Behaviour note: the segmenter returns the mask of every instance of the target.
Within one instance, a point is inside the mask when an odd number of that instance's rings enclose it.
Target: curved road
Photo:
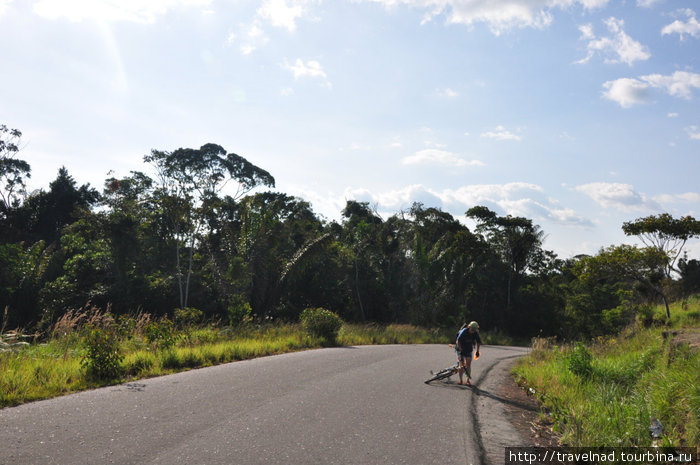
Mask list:
[[[167,464],[328,464],[486,464],[503,462],[503,446],[525,445],[501,413],[506,401],[496,395],[511,363],[526,352],[526,348],[483,346],[481,358],[473,363],[475,389],[458,386],[455,380],[424,385],[430,370],[452,365],[455,352],[443,345],[396,345],[321,349],[244,361],[95,390],[0,410],[0,464]]]

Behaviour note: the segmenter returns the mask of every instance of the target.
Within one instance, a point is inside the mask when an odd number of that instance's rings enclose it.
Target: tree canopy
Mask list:
[[[667,214],[626,222],[623,230],[646,241],[645,247],[609,246],[595,255],[561,259],[544,247],[545,233],[531,219],[499,213],[477,204],[465,213],[477,223],[473,231],[447,211],[417,203],[384,219],[369,203],[349,199],[336,222],[321,218],[305,200],[272,190],[276,181],[268,171],[214,143],[196,149],[154,150],[144,157],[145,170],[106,179],[101,193],[88,185],[79,185],[64,166],[46,189],[19,195],[30,168],[15,157],[19,130],[2,130],[4,152],[12,158],[15,171],[5,169],[4,199],[11,192],[12,200],[3,202],[0,222],[0,310],[7,309],[6,326],[46,328],[67,312],[89,304],[108,308],[116,314],[144,311],[159,317],[190,306],[202,311],[206,318],[240,324],[247,321],[296,320],[305,308],[328,308],[350,322],[409,323],[432,327],[458,327],[466,321],[477,320],[485,330],[524,338],[542,334],[576,338],[612,333],[629,324],[652,302],[668,302],[700,289],[697,259],[678,258],[677,276],[667,273],[687,240],[698,236],[697,222],[691,216],[676,220]]]
[[[666,212],[658,215],[652,215],[623,223],[622,229],[627,236],[637,236],[647,247],[651,247],[667,254],[668,260],[664,270],[668,278],[673,271],[677,271],[675,264],[681,255],[684,246],[689,239],[700,237],[700,222],[691,216],[687,216],[676,219]]]

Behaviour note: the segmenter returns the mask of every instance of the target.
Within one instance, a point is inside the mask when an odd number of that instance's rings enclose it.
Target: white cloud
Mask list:
[[[584,24],[586,25],[582,25],[578,28],[581,33],[581,39],[584,40],[591,40],[595,39],[595,35],[593,31],[593,25],[591,24]]]
[[[425,149],[403,159],[402,160],[402,164],[406,165],[423,164],[436,164],[459,167],[462,166],[484,166],[484,163],[478,160],[465,160],[452,152],[434,149]]]
[[[262,28],[261,29],[258,19],[249,24],[244,24],[239,27],[240,33],[238,34],[230,32],[225,43],[229,46],[239,43],[239,50],[244,55],[249,55],[257,49],[263,46],[269,42],[269,39]]]
[[[327,75],[318,61],[310,60],[305,63],[300,59],[297,59],[294,64],[289,64],[285,59],[285,63],[282,65],[284,69],[291,71],[296,79],[303,78],[308,78],[321,79],[326,82],[324,83],[329,89],[333,87],[328,80]]]
[[[655,4],[660,2],[662,0],[637,0],[637,4],[639,7],[646,8],[650,8]]]
[[[606,90],[603,94],[605,98],[618,103],[624,108],[628,108],[636,104],[641,104],[647,102],[650,98],[648,90],[649,85],[634,79],[624,78],[606,82],[602,85]]]
[[[687,34],[695,38],[700,38],[700,22],[697,21],[695,11],[688,9],[680,11],[688,17],[688,20],[685,22],[677,20],[670,24],[665,26],[662,30],[662,35],[679,34],[681,40],[685,39],[683,34]]]
[[[693,89],[700,89],[700,74],[683,71],[677,71],[668,76],[657,74],[642,76],[641,79],[647,82],[654,87],[660,88],[664,90],[672,96],[690,99]]]
[[[13,1],[14,0],[0,0],[0,17],[6,12],[9,6]]]
[[[64,18],[74,22],[79,22],[85,20],[110,21],[125,21],[141,23],[153,23],[157,17],[162,16],[170,10],[179,7],[198,6],[205,7],[211,4],[212,0],[150,0],[146,2],[141,0],[38,0],[33,7],[35,13],[45,18],[53,20]]]
[[[584,193],[604,208],[612,208],[624,211],[652,209],[653,210],[659,210],[658,206],[655,201],[648,199],[644,194],[637,192],[630,184],[614,183],[597,182],[576,186],[575,190]]]
[[[685,129],[691,139],[696,140],[700,140],[700,129],[696,126],[691,126]]]
[[[293,1],[291,6],[288,6],[286,0],[266,0],[257,12],[260,17],[269,21],[273,26],[286,28],[290,31],[294,31],[296,28],[296,20],[302,16],[304,12],[304,9],[301,4],[294,4]]]
[[[544,190],[541,186],[522,182],[515,182],[503,184],[489,184],[465,186],[455,190],[446,190],[440,194],[445,204],[455,210],[461,210],[465,211],[473,206],[484,205],[494,210],[502,211],[506,214],[525,217],[540,221],[544,220],[566,225],[581,227],[592,226],[590,221],[578,215],[571,209],[563,208],[555,201],[546,197]]]
[[[559,206],[556,201],[547,198],[541,186],[522,182],[515,182],[504,184],[470,185],[455,189],[434,190],[421,185],[412,185],[399,189],[378,193],[374,193],[366,189],[347,189],[344,194],[345,199],[352,199],[366,202],[388,215],[409,207],[415,202],[423,203],[427,207],[440,208],[456,216],[461,216],[470,208],[477,205],[484,205],[499,213],[530,218],[536,222],[545,221],[576,227],[590,227],[592,222],[576,214],[573,210]]]
[[[654,201],[661,203],[696,203],[700,202],[700,193],[692,192],[686,192],[688,193],[676,194],[662,194],[658,196],[654,197]]]
[[[553,11],[579,5],[587,9],[599,8],[606,5],[610,0],[366,0],[382,4],[389,8],[404,5],[426,11],[423,22],[427,22],[440,15],[445,15],[448,23],[461,24],[470,26],[476,23],[485,23],[497,35],[515,28],[545,28],[553,21]]]
[[[331,193],[319,194],[310,191],[306,188],[296,187],[286,191],[312,202],[315,211],[319,211],[330,218],[336,218],[348,199],[367,203],[385,218],[411,207],[414,202],[422,203],[426,207],[439,208],[451,214],[462,221],[466,220],[465,213],[469,208],[479,205],[484,205],[501,215],[507,214],[529,218],[536,223],[548,222],[570,227],[585,228],[593,226],[591,221],[577,214],[572,209],[561,207],[557,201],[547,197],[542,186],[521,182],[515,182],[504,184],[489,184],[464,186],[457,189],[436,190],[417,184],[387,191],[374,192],[365,188],[348,188],[340,195]]]
[[[668,118],[675,118],[679,117],[679,114],[675,112],[669,112],[667,115]]]
[[[586,57],[578,61],[579,64],[587,63],[597,54],[603,55],[606,63],[625,63],[631,66],[636,61],[645,60],[649,59],[651,55],[644,46],[627,35],[623,29],[624,25],[624,21],[611,17],[604,21],[609,31],[612,35],[609,37],[602,37],[598,38],[594,35],[592,24],[585,25],[578,27],[582,34],[581,39],[588,41],[587,49],[588,53]]]
[[[494,131],[489,131],[481,134],[481,137],[499,140],[513,140],[520,141],[522,138],[506,129],[502,126],[498,126]]]
[[[642,76],[637,79],[631,78],[623,78],[612,81],[604,82],[603,87],[607,90],[602,94],[607,98],[618,103],[624,108],[628,108],[636,104],[647,103],[650,99],[649,88],[655,88],[660,89],[672,96],[687,99],[691,98],[694,89],[700,89],[700,74],[683,71],[677,71],[670,75],[653,74]],[[671,113],[669,117],[676,115]]]
[[[437,94],[439,97],[453,99],[453,98],[457,98],[460,94],[456,91],[450,88],[446,88],[444,89],[439,89],[437,90]]]

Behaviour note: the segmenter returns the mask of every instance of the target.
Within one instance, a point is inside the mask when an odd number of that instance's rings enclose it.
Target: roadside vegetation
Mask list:
[[[518,381],[539,399],[543,405],[540,422],[551,426],[563,445],[592,447],[601,446],[682,446],[697,447],[700,443],[700,298],[696,296],[670,305],[671,319],[667,319],[665,305],[655,308],[617,335],[601,336],[584,343],[558,345],[554,339],[533,338],[532,352],[513,369]]]
[[[32,342],[33,335],[23,335],[9,331],[3,339],[22,339],[25,343],[5,343],[0,354],[0,408],[101,386],[252,358],[335,345],[448,343],[452,335],[439,330],[430,330],[409,325],[346,324],[330,311],[310,308],[308,313],[323,310],[321,323],[307,322],[296,324],[258,323],[250,322],[235,326],[200,322],[201,312],[191,309],[185,312],[177,312],[174,319],[163,318],[155,319],[146,314],[116,316],[95,306],[67,313],[55,324],[45,339]],[[329,331],[327,320],[336,321]]]

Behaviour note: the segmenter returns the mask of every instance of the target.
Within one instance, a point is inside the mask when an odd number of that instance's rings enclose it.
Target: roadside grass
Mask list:
[[[650,327],[634,326],[614,337],[598,338],[585,345],[556,345],[553,340],[534,339],[530,356],[519,361],[513,371],[519,383],[534,391],[547,413],[542,414],[544,420],[551,422],[563,445],[584,447],[643,446],[686,446],[697,447],[700,443],[700,350],[691,346],[682,335],[690,335],[690,341],[700,340],[700,300],[696,297],[685,302],[672,305],[670,323],[663,323],[666,311],[660,308],[654,309],[654,319]],[[649,432],[652,419],[659,419],[664,430],[660,438],[654,439]]]
[[[173,373],[185,370],[259,357],[328,346],[328,342],[321,338],[311,336],[298,324],[249,324],[237,327],[222,326],[217,324],[184,327],[178,328],[165,320],[156,321],[143,314],[116,320],[107,313],[89,308],[89,315],[76,313],[58,322],[45,341],[24,346],[19,350],[0,352],[0,408],[122,382]],[[336,343],[341,345],[402,344],[445,343],[451,342],[451,333],[405,325],[365,325],[345,324],[341,330]],[[102,380],[88,375],[85,364],[88,354],[87,335],[93,327],[112,328],[118,336],[119,376]],[[149,333],[149,324],[155,324],[162,332]]]

